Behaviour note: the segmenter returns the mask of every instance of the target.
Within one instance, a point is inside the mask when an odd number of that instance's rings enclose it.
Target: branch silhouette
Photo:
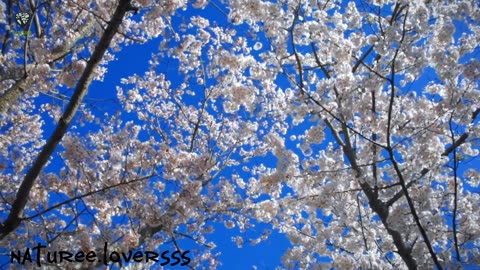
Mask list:
[[[129,0],[120,0],[115,12],[89,60],[83,73],[77,84],[75,91],[55,130],[40,153],[32,166],[29,170],[17,191],[16,198],[13,204],[7,219],[0,226],[0,239],[2,239],[16,229],[21,224],[24,209],[27,203],[30,192],[34,184],[36,179],[65,134],[75,115],[94,77],[94,72],[109,47],[112,40],[122,22],[123,18],[128,11],[135,10],[132,6]]]

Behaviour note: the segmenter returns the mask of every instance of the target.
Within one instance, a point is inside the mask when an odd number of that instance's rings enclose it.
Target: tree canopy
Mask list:
[[[192,250],[186,268],[215,268],[222,263],[221,247],[209,238],[220,225],[230,229],[239,248],[248,242],[256,244],[281,233],[292,243],[276,266],[291,269],[445,269],[480,265],[479,129],[480,97],[480,3],[469,0],[444,1],[364,0],[327,1],[209,0],[148,0],[16,1],[0,2],[0,231],[1,251],[5,254],[42,243],[50,250],[93,251],[102,254],[105,242],[118,253],[167,246],[179,251]],[[151,50],[150,60],[123,67],[126,76],[112,85],[104,82],[117,58],[125,57],[121,52],[132,46]],[[82,268],[105,267],[101,262],[81,262]],[[70,262],[56,263],[42,260],[44,267],[68,266]],[[262,224],[254,239],[243,233]],[[124,266],[132,268],[154,264],[144,262]],[[95,100],[95,96],[110,96],[110,100]],[[129,71],[141,67],[142,73]]]

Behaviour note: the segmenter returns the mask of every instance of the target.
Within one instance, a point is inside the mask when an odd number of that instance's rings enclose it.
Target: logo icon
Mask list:
[[[30,20],[30,14],[29,14],[25,12],[20,12],[15,15],[16,22],[22,27],[22,29],[26,30],[26,26],[27,28]]]

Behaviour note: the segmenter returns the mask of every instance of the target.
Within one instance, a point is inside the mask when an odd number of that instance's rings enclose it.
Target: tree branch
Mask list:
[[[94,72],[109,47],[112,40],[126,13],[131,7],[130,0],[120,0],[113,16],[87,64],[87,65],[78,83],[74,93],[54,132],[49,139],[25,177],[20,186],[8,217],[4,223],[0,225],[0,239],[2,239],[17,228],[21,224],[24,209],[27,203],[29,195],[35,181],[57,146],[61,141],[73,119],[83,98],[86,94],[89,86],[94,77]]]
[[[453,149],[453,169],[454,191],[453,189],[454,202],[452,222],[452,231],[454,240],[454,244],[456,256],[456,261],[461,264],[461,260],[457,235],[457,224],[456,222],[457,218],[458,196],[458,175],[457,177],[458,169],[458,160],[456,148],[455,146]],[[453,122],[453,112],[449,120],[449,127],[451,135],[452,142],[452,146],[455,142],[455,134],[454,134],[452,122]]]
[[[11,105],[15,103],[18,99],[25,91],[25,74],[29,69],[37,64],[28,64],[23,67],[19,67],[21,66],[11,68],[0,74],[0,80],[15,79],[16,83],[4,92],[0,97],[0,113],[5,112]],[[94,25],[94,21],[95,20],[91,19],[81,26],[75,33],[74,37],[70,39],[61,45],[53,48],[49,57],[50,61],[47,63],[52,67],[55,62],[63,58],[71,52],[73,47],[77,41],[81,39],[90,33]]]
[[[413,201],[410,196],[408,190],[406,186],[405,180],[397,162],[394,156],[393,148],[391,146],[391,125],[393,109],[393,105],[395,100],[395,76],[396,68],[395,63],[397,56],[405,37],[405,26],[406,20],[408,13],[408,7],[403,22],[403,28],[401,40],[399,42],[399,46],[396,50],[394,56],[392,60],[390,86],[391,86],[390,99],[388,111],[387,128],[387,150],[391,160],[392,164],[397,175],[403,191],[405,195],[411,214],[420,232],[432,258],[437,268],[441,270],[443,269],[440,264],[426,232],[420,221],[420,219],[415,208]]]
[[[442,156],[447,156],[453,152],[455,148],[456,148],[462,145],[466,140],[469,136],[470,132],[464,132],[458,139],[454,141],[452,145],[445,150],[441,155]],[[423,168],[421,172],[419,177],[413,180],[406,184],[407,189],[409,189],[417,180],[423,178],[429,171],[430,173],[430,169],[424,168]],[[390,206],[398,200],[404,195],[403,190],[402,190],[397,193],[387,202],[387,206]],[[473,123],[480,112],[480,108],[477,108],[472,114],[471,124],[472,123]]]

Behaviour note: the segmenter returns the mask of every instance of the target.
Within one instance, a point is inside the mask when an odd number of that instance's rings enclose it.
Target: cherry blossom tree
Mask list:
[[[253,61],[243,43],[232,42],[235,31],[210,25],[210,20],[193,15],[186,24],[173,27],[175,13],[192,5],[185,2],[121,1],[116,3],[108,1],[64,2],[7,2],[2,22],[6,26],[2,55],[2,90],[0,99],[2,134],[2,202],[2,222],[0,232],[3,250],[20,250],[26,247],[35,247],[39,240],[50,249],[102,253],[103,243],[108,242],[112,251],[125,252],[141,247],[146,250],[154,250],[163,244],[182,251],[181,239],[187,239],[198,247],[193,253],[188,266],[194,268],[200,264],[216,267],[218,253],[204,235],[211,233],[214,222],[230,227],[234,219],[243,230],[251,225],[243,210],[244,197],[235,193],[236,186],[245,187],[239,176],[231,176],[235,181],[221,174],[267,152],[262,138],[267,126],[257,122],[264,118],[251,98],[267,100],[243,73]],[[115,53],[131,43],[142,43],[160,37],[162,43],[158,53],[154,52],[143,77],[135,74],[122,80],[117,89],[117,98],[123,109],[117,113],[101,112],[97,116],[83,101],[93,80],[101,81]],[[221,51],[224,46],[242,51],[244,63],[227,73],[223,63],[204,64],[203,54],[208,43],[211,52]],[[181,83],[172,83],[161,65],[164,58],[178,61],[178,71],[185,73]],[[22,31],[15,31],[14,16],[18,12],[29,13],[32,18]],[[69,102],[64,110],[55,102],[39,103],[43,95]],[[63,88],[74,89],[72,96],[68,97],[60,92]],[[56,127],[51,135],[45,127],[50,120]],[[185,27],[198,36],[177,33]],[[57,264],[42,260],[42,266],[56,268]],[[74,131],[86,124],[90,130],[84,133]],[[92,264],[85,260],[82,267],[91,268]],[[193,3],[194,9],[203,7],[202,3]],[[134,121],[125,121],[125,117],[134,117]],[[224,86],[232,89],[224,92]]]
[[[308,268],[318,264],[319,255],[328,255],[332,260],[331,266],[341,269],[364,268],[368,269],[429,268],[446,269],[463,264],[478,265],[479,229],[478,224],[479,194],[470,188],[478,186],[479,173],[470,160],[478,157],[479,71],[479,4],[468,1],[443,2],[423,1],[412,2],[406,1],[290,1],[276,3],[252,1],[232,1],[231,21],[238,24],[246,23],[269,41],[262,46],[269,48],[260,54],[267,68],[276,75],[261,77],[263,83],[269,80],[273,84],[282,76],[291,82],[290,88],[277,84],[280,99],[271,102],[283,127],[274,135],[276,139],[268,142],[278,161],[278,166],[271,171],[260,171],[256,183],[262,187],[260,191],[271,195],[271,200],[258,203],[257,218],[288,234],[293,246],[284,257],[284,265],[298,268]],[[299,134],[297,127],[309,120],[307,127]],[[295,146],[286,141],[290,138]]]
[[[229,204],[239,204],[240,197],[232,196],[231,186],[217,177],[222,170],[249,159],[249,154],[238,155],[241,147],[248,147],[257,152],[262,152],[262,145],[256,140],[257,124],[250,120],[251,116],[221,115],[214,103],[220,92],[219,86],[209,87],[199,82],[199,104],[187,104],[184,97],[192,94],[187,77],[184,84],[173,87],[164,75],[155,73],[156,62],[152,61],[150,70],[143,78],[135,75],[125,80],[126,84],[134,82],[134,86],[125,97],[119,87],[118,99],[124,104],[124,113],[135,112],[139,121],[122,123],[121,115],[103,115],[99,131],[82,134],[67,131],[93,79],[101,80],[107,70],[105,66],[113,57],[112,53],[121,49],[122,44],[147,41],[160,35],[167,37],[172,16],[177,9],[186,6],[185,2],[156,3],[149,1],[134,3],[123,1],[115,3],[109,1],[65,2],[60,5],[54,2],[18,3],[9,0],[7,9],[2,11],[8,27],[4,35],[2,58],[2,199],[3,220],[0,230],[6,249],[34,246],[40,237],[52,250],[94,250],[107,242],[115,244],[112,249],[126,251],[144,244],[151,249],[172,239],[176,249],[183,249],[177,243],[177,238],[189,238],[203,248],[202,254],[195,254],[191,267],[203,261],[210,261],[211,267],[216,264],[214,254],[209,254],[214,245],[207,242],[202,235],[212,230],[206,223],[228,209]],[[63,113],[56,104],[43,104],[37,109],[35,99],[42,95],[59,96],[57,90],[62,87],[76,88]],[[34,16],[26,29],[35,29],[36,34],[20,38],[12,34],[14,11],[19,9]],[[61,141],[62,149],[57,156],[64,162],[58,173],[41,172]],[[40,114],[47,112],[58,125],[45,143],[42,136],[44,120],[40,121]],[[97,118],[83,105],[81,120],[95,125]],[[199,18],[191,22],[201,25],[206,22]],[[200,64],[191,68],[202,72]],[[137,12],[141,13],[141,18],[135,18]],[[170,34],[178,30],[171,29]]]
[[[480,265],[479,193],[474,191],[479,182],[478,162],[479,66],[480,6],[473,1],[436,2],[380,1],[260,1],[256,0],[206,1],[100,1],[7,1],[1,5],[0,24],[6,26],[2,34],[0,109],[1,226],[0,237],[5,250],[35,246],[40,239],[52,250],[102,251],[103,243],[110,242],[112,250],[125,252],[139,248],[152,250],[165,244],[182,251],[185,239],[196,246],[188,266],[214,268],[221,262],[220,249],[208,238],[218,224],[244,231],[262,222],[288,237],[292,245],[278,264],[286,268],[312,268],[317,267],[385,269],[450,268],[461,265]],[[142,75],[132,74],[115,86],[120,111],[112,112],[91,109],[84,101],[93,80],[102,81],[114,56],[128,45],[145,43],[151,40],[161,41]],[[27,12],[32,16],[21,35],[15,29],[15,13]],[[267,229],[255,239],[233,238],[240,247],[246,240],[256,244],[270,237]],[[44,95],[69,101],[64,110],[56,102],[39,103]],[[59,94],[64,89],[74,89],[70,98]],[[46,127],[55,124],[53,133]],[[169,72],[167,62],[175,69]],[[82,266],[92,268],[86,261]]]

